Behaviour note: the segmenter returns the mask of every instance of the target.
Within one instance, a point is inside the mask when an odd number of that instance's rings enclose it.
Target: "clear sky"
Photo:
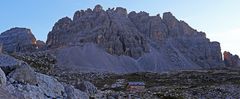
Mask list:
[[[56,21],[61,18],[67,16],[72,18],[75,11],[83,9],[92,8],[97,4],[101,4],[105,9],[119,6],[124,7],[128,9],[128,11],[145,11],[150,13],[150,15],[155,15],[159,13],[161,16],[163,12],[172,12],[177,18],[186,22],[191,26],[197,30],[206,32],[207,36],[213,41],[219,41],[221,44],[223,50],[231,51],[232,53],[240,55],[240,12],[240,0],[0,0],[0,33],[13,27],[26,27],[31,29],[37,39],[46,40],[48,32],[49,32]]]

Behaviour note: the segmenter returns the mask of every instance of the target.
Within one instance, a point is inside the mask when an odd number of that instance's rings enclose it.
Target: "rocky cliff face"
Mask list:
[[[116,55],[125,55],[137,58],[143,55],[144,53],[149,52],[149,47],[148,49],[146,38],[142,35],[131,21],[127,16],[127,14],[126,9],[120,8],[116,8],[116,10],[110,9],[106,11],[103,10],[101,6],[97,5],[93,10],[89,9],[85,11],[77,11],[74,16],[73,20],[67,17],[61,19],[54,25],[53,30],[49,33],[47,41],[47,44],[49,48],[59,47],[76,44],[90,42],[96,43],[97,44],[104,48],[108,53]]]
[[[6,31],[2,33],[1,32],[0,39],[0,43],[4,44],[3,45],[3,49],[4,51],[12,53],[13,52],[19,52],[32,51],[36,50],[36,39],[32,33],[30,29],[22,28],[13,28],[11,29]]]
[[[229,67],[240,67],[240,60],[238,55],[234,55],[229,52],[226,51],[223,53],[224,57],[224,61],[226,66]]]
[[[131,12],[128,14],[125,8],[118,7],[115,9],[109,9],[105,11],[99,4],[93,10],[91,9],[76,11],[74,15],[73,19],[66,17],[59,20],[54,26],[52,30],[48,35],[48,38],[46,43],[49,49],[74,46],[83,45],[90,43],[94,43],[99,49],[103,49],[109,54],[113,55],[114,57],[124,56],[131,57],[136,60],[131,62],[128,61],[129,64],[123,66],[136,65],[140,65],[140,68],[144,69],[154,67],[150,70],[156,71],[157,70],[163,70],[165,67],[178,69],[190,67],[201,68],[211,68],[217,66],[224,66],[222,59],[220,44],[217,42],[210,42],[210,41],[203,32],[199,32],[191,27],[183,21],[178,20],[169,12],[164,13],[162,19],[159,15],[155,16],[149,16],[149,14],[145,12]],[[86,61],[82,63],[76,62],[68,62],[71,63],[75,63],[80,66],[85,65]],[[118,66],[115,61],[109,61],[114,67]],[[102,55],[105,57],[101,57],[108,59],[106,55]],[[86,56],[84,55],[79,55],[78,59],[81,56]],[[90,60],[94,60],[92,57]],[[155,60],[157,62],[152,62]]]

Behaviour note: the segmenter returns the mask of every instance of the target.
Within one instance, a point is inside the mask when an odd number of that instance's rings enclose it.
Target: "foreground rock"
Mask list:
[[[17,68],[17,66],[18,66],[23,63],[23,62],[16,59],[15,58],[8,55],[2,54],[0,54],[0,65],[1,69],[6,73],[4,74],[9,74],[9,73]]]
[[[5,74],[2,70],[1,68],[0,71],[0,89],[1,87],[6,85],[6,80],[7,82],[6,78],[6,75]]]
[[[105,10],[98,4],[93,10],[91,9],[76,11],[72,20],[71,18],[65,17],[56,22],[48,36],[47,42],[46,43],[49,50],[57,50],[55,54],[57,57],[58,64],[64,66],[60,68],[71,68],[84,71],[97,72],[113,72],[124,73],[144,71],[147,72],[155,72],[190,69],[206,69],[224,66],[222,59],[220,44],[217,42],[210,42],[205,33],[197,31],[189,26],[186,22],[177,20],[170,12],[164,13],[162,19],[159,15],[155,16],[149,16],[149,14],[145,12],[131,12],[128,14],[126,9],[119,7],[112,9]]]
[[[5,90],[7,89],[1,88],[0,89],[0,99],[18,99],[18,98],[12,95],[12,94],[7,91]]]
[[[97,93],[97,89],[91,82],[85,81],[83,82],[78,86],[80,90],[87,93],[88,94],[90,95],[88,96],[93,96]]]
[[[70,99],[88,99],[88,95],[85,93],[78,90],[73,87],[69,87],[70,85],[63,84],[59,82],[54,78],[53,77],[38,73],[36,73],[36,82],[34,86],[31,81],[29,84],[28,82],[24,83],[23,82],[18,80],[20,79],[13,78],[12,79],[10,75],[9,78],[10,79],[5,89],[14,96],[15,96],[21,99],[54,99],[58,98],[63,99],[68,97]],[[20,74],[21,72],[19,72],[19,76],[20,75],[23,75],[27,73]],[[79,98],[76,98],[77,97]]]
[[[69,99],[88,99],[89,97],[86,93],[74,88],[73,86],[64,84],[64,86],[67,96],[66,98]]]
[[[54,99],[58,98],[62,99],[66,98],[73,99],[84,99],[88,99],[88,95],[84,92],[80,91],[69,85],[58,82],[58,80],[50,76],[43,74],[35,72],[28,64],[22,61],[16,59],[10,56],[2,54],[0,54],[0,59],[1,59],[0,63],[0,67],[6,71],[2,72],[0,68],[0,85],[2,89],[1,88],[0,98],[7,99],[3,97],[10,95],[9,98],[10,99],[12,98],[10,96],[14,97],[18,97],[20,99]],[[7,75],[7,79],[6,77],[5,75]]]
[[[24,63],[20,64],[19,66],[17,66],[15,70],[11,72],[8,76],[13,79],[19,82],[19,83],[23,83],[32,85],[36,85],[38,83],[37,80],[37,76],[33,69],[26,63]]]

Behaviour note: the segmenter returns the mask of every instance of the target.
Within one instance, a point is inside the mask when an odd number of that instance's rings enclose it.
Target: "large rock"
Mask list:
[[[2,54],[0,54],[0,67],[5,73],[6,74],[10,73],[11,72],[17,68],[17,66],[21,65],[22,63],[23,62],[16,59],[15,58],[8,55]]]
[[[34,72],[32,68],[27,64],[23,62],[22,63],[16,66],[13,71],[10,72],[7,77],[9,78],[6,84],[6,79],[4,72],[1,72],[0,70],[1,86],[5,86],[4,89],[7,92],[12,95],[21,99],[68,99],[88,99],[88,95],[86,93],[76,89],[73,87],[69,85],[58,82],[57,79],[54,78],[50,76],[43,74]]]
[[[79,84],[77,88],[84,92],[85,92],[91,96],[92,96],[97,93],[97,89],[91,82],[87,81],[84,81],[80,84]]]
[[[20,99],[89,99],[89,97],[86,93],[74,88],[73,86],[58,82],[56,79],[50,76],[44,75],[45,74],[36,73],[38,83],[36,85],[32,85],[28,83],[25,84],[21,83],[17,83],[19,82],[12,80],[14,81],[9,82],[5,89],[6,91],[7,92],[14,96],[19,98]]]
[[[0,39],[0,43],[4,44],[3,45],[3,49],[4,51],[12,53],[13,52],[19,52],[32,51],[36,50],[36,39],[32,33],[30,29],[22,28],[20,28],[16,27],[18,28],[13,28],[2,33],[1,32]]]
[[[89,97],[86,93],[74,88],[74,87],[70,85],[64,84],[64,87],[67,95],[66,99],[89,99]]]
[[[6,86],[6,90],[10,92],[13,95],[20,98],[21,99],[50,99],[54,98],[54,99],[58,98],[62,99],[67,96],[63,85],[54,78],[43,74],[37,73],[36,74],[37,79],[37,83],[36,85],[32,85],[28,83],[22,84],[24,83],[20,83],[17,81],[12,81]]]
[[[56,80],[56,79],[46,75],[40,74],[38,72],[37,76],[38,82],[38,87],[42,89],[43,90],[43,94],[45,94],[45,96],[54,98],[63,97],[64,91],[65,93],[64,87],[61,83]]]
[[[38,82],[37,83],[37,78],[36,74],[32,68],[26,63],[24,63],[20,64],[19,66],[17,66],[15,70],[11,72],[8,76],[16,81],[20,82],[21,83],[25,83],[25,84],[27,83],[32,85],[36,85]]]
[[[224,61],[226,66],[229,67],[240,67],[240,60],[238,55],[234,55],[229,52],[226,51],[223,53],[224,57]]]
[[[156,72],[173,70],[192,69],[200,69],[213,68],[221,66],[224,66],[222,59],[220,44],[217,42],[212,42],[207,38],[205,33],[199,32],[191,27],[185,22],[179,20],[169,12],[164,13],[162,19],[160,15],[154,16],[149,16],[149,14],[145,12],[131,12],[128,14],[126,9],[119,7],[115,9],[109,9],[105,11],[99,4],[93,10],[91,9],[76,11],[74,15],[73,20],[67,17],[60,19],[54,26],[50,33],[49,31],[47,42],[48,49],[53,49],[58,48],[56,52],[57,60],[59,65],[71,67],[75,69],[77,68],[81,71],[99,71],[124,72],[149,71]],[[95,46],[90,48],[89,44]],[[98,55],[92,55],[91,53],[94,53]]]

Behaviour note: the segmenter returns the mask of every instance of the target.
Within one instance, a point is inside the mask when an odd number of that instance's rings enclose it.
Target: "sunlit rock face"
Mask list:
[[[2,33],[1,32],[0,39],[0,43],[2,43],[3,50],[10,53],[15,52],[21,52],[32,51],[36,50],[36,39],[32,33],[30,29],[22,28],[13,28],[11,29],[6,31]]]
[[[212,68],[222,66],[224,66],[222,59],[220,44],[217,42],[212,42],[207,38],[205,33],[197,31],[189,26],[186,22],[179,20],[169,12],[164,13],[162,19],[159,14],[155,16],[151,16],[146,12],[132,12],[128,13],[126,9],[120,7],[104,10],[102,6],[98,5],[92,10],[91,9],[76,11],[72,19],[67,17],[61,19],[57,22],[49,33],[46,44],[48,49],[63,48],[69,48],[75,46],[84,45],[92,43],[98,47],[91,47],[99,50],[100,56],[98,57],[109,59],[108,53],[112,57],[122,58],[124,56],[132,58],[134,60],[122,59],[109,61],[110,66],[115,67],[119,65],[117,61],[122,60],[129,60],[125,63],[130,63],[135,66],[141,66],[136,69],[143,70],[158,71],[163,70],[189,68],[187,67],[196,68]],[[93,62],[88,64],[86,59],[83,63],[79,62],[72,62],[79,66],[92,64],[97,65]],[[97,57],[92,57],[88,60],[95,60]],[[129,67],[130,64],[125,64],[124,67]],[[108,62],[106,59],[101,66]],[[80,60],[82,56],[86,55],[80,55],[78,57]],[[103,54],[102,50],[105,52],[108,54]],[[82,50],[79,50],[81,54]]]
[[[234,55],[229,52],[226,51],[223,53],[224,57],[224,61],[226,66],[229,67],[240,67],[240,60],[238,55]]]

